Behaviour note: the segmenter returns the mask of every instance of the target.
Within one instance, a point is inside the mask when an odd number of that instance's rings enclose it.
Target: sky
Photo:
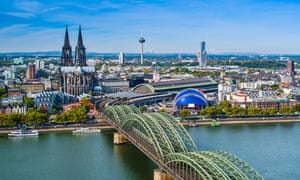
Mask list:
[[[137,53],[141,49],[138,42],[141,32],[146,41],[144,46],[145,52],[164,53],[195,53],[200,51],[200,41],[206,41],[207,52],[212,54],[229,52],[246,53],[252,52],[264,54],[300,54],[300,1],[296,0],[125,0],[49,0],[45,1],[39,0],[0,0],[0,52],[25,52],[48,51],[61,51],[64,40],[65,28],[68,24],[71,44],[74,50],[77,40],[79,23],[81,25],[84,44],[88,52],[120,52]]]

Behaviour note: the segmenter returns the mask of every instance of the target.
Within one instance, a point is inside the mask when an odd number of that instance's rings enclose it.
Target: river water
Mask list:
[[[73,135],[69,132],[64,133],[47,133],[35,138],[9,138],[6,136],[0,136],[0,179],[3,180],[34,180],[46,179],[64,180],[69,179],[76,180],[89,179],[138,180],[153,180],[153,171],[156,167],[156,165],[132,145],[128,144],[122,145],[113,145],[113,132],[104,132],[99,134],[81,135]],[[195,141],[200,150],[210,150],[215,149],[228,151],[238,156],[253,166],[267,180],[300,179],[300,123],[291,123],[293,124],[249,125],[223,126],[215,128],[205,126],[188,128],[189,132]]]

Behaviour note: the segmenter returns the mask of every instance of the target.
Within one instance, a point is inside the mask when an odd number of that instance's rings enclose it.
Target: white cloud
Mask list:
[[[23,32],[24,28],[27,28],[28,26],[28,24],[16,24],[6,27],[0,29],[0,34],[6,35],[8,34],[12,34],[16,32]]]
[[[35,17],[35,14],[28,12],[9,12],[4,14],[17,17],[25,18],[28,18]]]
[[[40,12],[40,11],[44,5],[41,3],[37,1],[29,1],[19,0],[14,2],[14,7],[17,9],[27,12],[31,12],[33,13]]]

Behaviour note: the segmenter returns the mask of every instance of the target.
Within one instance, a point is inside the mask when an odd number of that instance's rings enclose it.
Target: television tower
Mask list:
[[[145,42],[145,40],[143,36],[142,37],[142,33],[141,31],[141,35],[139,39],[139,42],[141,46],[141,66],[143,63],[143,45]]]

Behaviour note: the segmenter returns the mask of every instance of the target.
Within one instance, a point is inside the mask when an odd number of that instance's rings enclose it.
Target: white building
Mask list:
[[[119,64],[124,64],[124,54],[125,53],[121,52],[119,54]]]

